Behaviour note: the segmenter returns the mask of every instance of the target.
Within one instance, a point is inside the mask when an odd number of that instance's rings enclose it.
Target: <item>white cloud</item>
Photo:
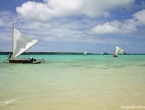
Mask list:
[[[44,3],[37,2],[33,2],[29,1],[23,4],[22,5],[21,7],[17,7],[16,10],[20,15],[29,19],[36,20],[46,21],[49,20],[54,17],[63,17],[75,15],[84,15],[91,18],[103,16],[107,17],[110,15],[109,12],[111,10],[121,8],[125,8],[130,6],[135,1],[133,0],[97,0],[44,0]]]
[[[22,5],[21,7],[17,7],[16,9],[19,14],[26,18],[36,20],[41,20],[46,21],[46,20],[51,18],[52,16],[51,8],[50,10],[48,6],[46,5],[48,4],[39,3],[29,1],[23,4]]]
[[[130,19],[127,19],[122,22],[116,20],[109,22],[107,22],[101,25],[98,25],[91,29],[91,32],[97,34],[111,34],[109,33],[113,34],[117,33],[119,34],[123,34],[130,33],[136,31],[137,31],[137,26],[145,25],[145,18],[144,20],[145,16],[145,9],[142,10],[137,12],[132,15],[134,16]]]
[[[101,34],[112,33],[116,33],[120,30],[118,29],[121,24],[119,23],[121,22],[115,21],[111,21],[113,22],[108,22],[102,25],[98,25],[92,29],[92,32],[97,34]],[[116,29],[116,27],[117,27],[117,28]]]
[[[109,22],[107,22],[101,25],[98,25],[91,29],[91,32],[97,34],[117,34],[115,33],[119,34],[123,34],[130,33],[136,31],[137,31],[137,26],[144,25],[145,25],[145,18],[144,20],[145,16],[145,9],[142,10],[137,12],[132,15],[134,16],[130,19],[127,19],[122,22],[116,20]]]
[[[91,29],[91,32],[97,34],[118,34],[123,33],[124,34],[129,33],[135,31],[137,31],[136,26],[132,24],[122,23],[116,20],[110,22],[108,22],[101,25],[97,25],[97,26]]]
[[[133,15],[134,17],[134,18],[138,24],[139,25],[145,25],[145,9],[142,10],[137,12]]]

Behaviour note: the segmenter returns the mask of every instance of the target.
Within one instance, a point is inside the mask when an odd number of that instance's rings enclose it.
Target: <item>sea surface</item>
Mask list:
[[[144,107],[141,110],[145,109],[145,55],[120,55],[116,58],[112,57],[112,55],[57,55],[23,55],[19,57],[33,57],[43,62],[40,64],[22,64],[2,63],[7,57],[7,55],[0,55],[0,110],[128,110],[124,107],[134,106],[139,107]],[[127,109],[129,110],[134,110],[133,109]]]

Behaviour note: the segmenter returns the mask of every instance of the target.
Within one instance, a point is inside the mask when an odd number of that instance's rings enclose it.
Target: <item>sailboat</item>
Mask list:
[[[115,54],[114,52],[113,57],[119,57],[117,55],[124,51],[123,49],[117,46],[116,45]]]
[[[87,53],[86,50],[85,52],[84,50],[84,57]]]
[[[3,62],[8,63],[30,63],[34,64],[41,63],[40,61],[36,61],[36,59],[32,58],[18,58],[19,54],[20,55],[31,47],[35,44],[39,42],[39,40],[28,37],[24,35],[14,27],[14,26],[13,24],[12,35],[12,55],[9,55],[8,59],[5,61]]]

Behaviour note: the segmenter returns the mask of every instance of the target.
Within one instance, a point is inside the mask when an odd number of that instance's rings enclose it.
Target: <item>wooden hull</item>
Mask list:
[[[9,63],[32,63],[30,60],[26,59],[18,59],[14,60],[9,60]]]
[[[42,63],[40,61],[36,61],[36,59],[12,59],[4,61],[6,63],[26,63],[37,64]]]

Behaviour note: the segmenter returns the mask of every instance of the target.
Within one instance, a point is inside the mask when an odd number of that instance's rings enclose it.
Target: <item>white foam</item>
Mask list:
[[[9,104],[15,101],[17,99],[12,99],[4,102],[5,104]]]

